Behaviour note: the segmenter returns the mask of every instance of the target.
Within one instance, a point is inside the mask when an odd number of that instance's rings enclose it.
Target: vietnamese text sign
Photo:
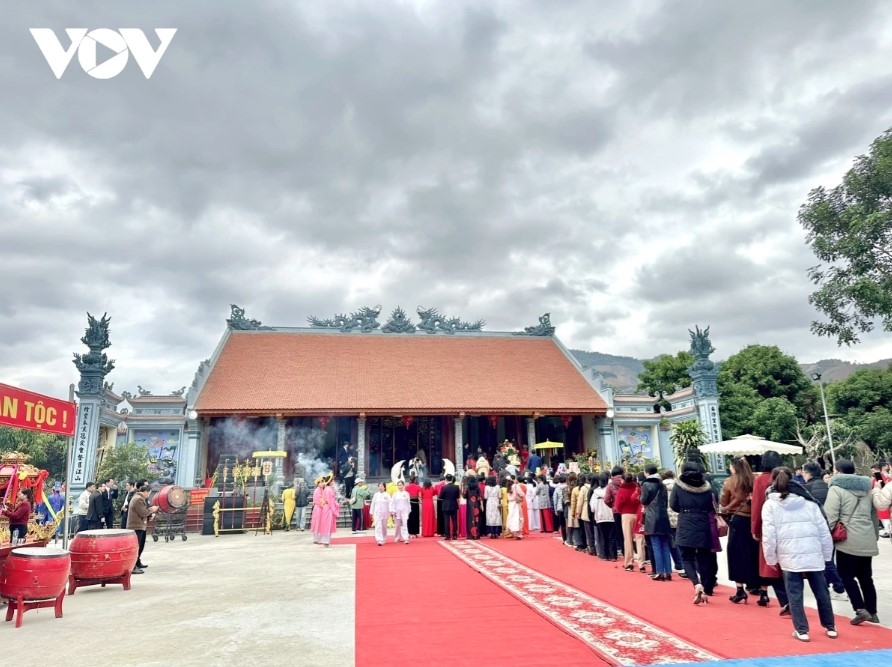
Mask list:
[[[73,454],[73,469],[70,481],[72,487],[80,487],[85,485],[87,481],[86,476],[89,471],[92,475],[91,462],[95,456],[95,449],[93,445],[95,441],[94,431],[98,432],[98,406],[90,402],[82,402],[79,409],[77,432],[75,438],[75,446]]]
[[[40,431],[67,436],[72,436],[75,430],[76,414],[76,407],[74,403],[23,390],[0,383],[0,425],[29,430]]]

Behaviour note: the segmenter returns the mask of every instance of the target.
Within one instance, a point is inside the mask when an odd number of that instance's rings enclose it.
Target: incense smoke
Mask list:
[[[303,478],[312,481],[318,476],[327,474],[332,471],[331,462],[324,459],[322,453],[325,442],[325,431],[317,428],[300,427],[289,431],[289,440],[291,447],[291,451],[295,453],[296,462],[294,468],[294,476]]]

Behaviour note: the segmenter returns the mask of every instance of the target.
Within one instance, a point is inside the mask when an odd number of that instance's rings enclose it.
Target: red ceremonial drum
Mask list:
[[[85,530],[76,534],[69,546],[71,558],[71,575],[76,580],[105,580],[121,578],[132,572],[138,557],[138,542],[136,534],[133,530],[117,529]]]
[[[185,492],[183,488],[175,485],[169,485],[161,487],[153,499],[152,504],[158,507],[160,512],[167,513],[174,513],[179,511],[186,507],[188,500]]]
[[[65,583],[68,578],[71,561],[69,552],[61,549],[42,547],[21,547],[13,550],[6,559],[0,569],[0,595],[7,603],[6,621],[12,620],[14,613],[16,617],[15,628],[21,627],[24,611],[49,607],[55,608],[55,618],[62,618],[62,604],[65,594]]]
[[[61,549],[44,547],[21,547],[13,550],[6,559],[0,572],[0,596],[10,599],[39,600],[54,599],[64,592],[71,564],[69,552]]]

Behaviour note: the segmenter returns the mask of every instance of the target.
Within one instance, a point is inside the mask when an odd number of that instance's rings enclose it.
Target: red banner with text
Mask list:
[[[75,403],[38,394],[0,383],[0,425],[67,436],[74,436],[77,407]]]

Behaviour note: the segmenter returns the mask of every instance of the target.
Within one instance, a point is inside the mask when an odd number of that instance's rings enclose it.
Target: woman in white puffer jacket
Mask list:
[[[794,629],[793,637],[801,641],[809,641],[808,632],[809,628],[803,605],[804,580],[807,579],[816,600],[821,624],[830,638],[838,637],[827,583],[824,575],[825,563],[832,558],[833,544],[827,521],[820,506],[813,500],[791,492],[792,471],[781,466],[772,471],[773,484],[762,510],[762,547],[766,563],[772,566],[778,564],[783,572]]]

